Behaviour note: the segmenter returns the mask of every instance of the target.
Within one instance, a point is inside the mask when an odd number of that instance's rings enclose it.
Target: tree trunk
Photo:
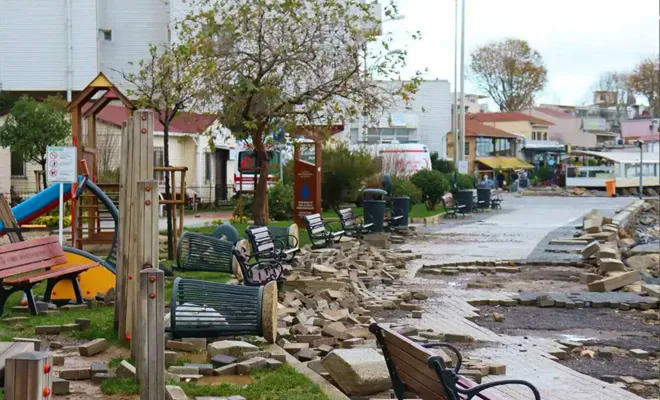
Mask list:
[[[42,177],[43,189],[45,189],[48,187],[47,183],[47,179],[46,172],[47,174],[46,167],[46,160],[44,159],[40,162],[42,169]]]
[[[269,172],[268,161],[268,154],[263,142],[263,135],[261,134],[252,137],[258,164],[260,166],[258,180],[255,184],[254,191],[254,198],[252,216],[255,225],[259,225],[263,226],[267,225],[267,214],[266,210],[268,190],[268,178]]]
[[[168,260],[172,260],[174,258],[173,247],[173,238],[172,209],[172,204],[166,204],[167,232],[167,238]],[[169,123],[163,124],[164,144],[164,166],[169,168]],[[172,174],[168,172],[164,173],[165,179],[165,199],[172,200],[170,180],[172,178]]]

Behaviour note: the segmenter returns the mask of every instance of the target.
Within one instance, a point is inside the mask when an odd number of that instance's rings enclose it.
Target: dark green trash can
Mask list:
[[[383,232],[384,219],[385,215],[386,201],[384,200],[363,200],[364,220],[365,224],[373,223],[371,230],[372,233],[379,233]]]
[[[392,217],[402,216],[404,218],[398,219],[395,223],[397,227],[408,227],[409,219],[410,201],[410,197],[406,196],[402,196],[398,197],[392,197]]]
[[[460,205],[465,205],[466,207],[466,212],[472,212],[473,208],[473,198],[474,194],[473,190],[467,189],[469,190],[459,190],[457,194],[456,199]]]
[[[222,238],[224,235],[224,239],[234,244],[241,240],[241,237],[238,231],[234,226],[226,222],[216,227],[211,236],[217,238]]]
[[[489,188],[478,188],[477,191],[477,198],[480,204],[481,204],[482,200],[484,203],[483,208],[487,208],[486,209],[490,208],[491,200],[491,189]]]

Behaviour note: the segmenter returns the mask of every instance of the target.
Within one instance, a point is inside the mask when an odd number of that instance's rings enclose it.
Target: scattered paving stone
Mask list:
[[[77,331],[81,331],[81,325],[76,323],[72,323],[74,324],[65,324],[61,326],[62,328],[62,332]]]
[[[493,317],[495,322],[503,322],[505,320],[505,316],[503,314],[499,313],[493,313]]]
[[[231,364],[223,366],[214,369],[214,375],[220,376],[229,375],[236,375],[237,373],[237,364]]]
[[[63,379],[70,380],[85,380],[91,378],[91,369],[88,367],[85,368],[84,367],[80,368],[76,368],[64,369],[59,372],[59,377]]]
[[[184,342],[191,343],[194,347],[194,351],[203,351],[207,349],[207,339],[205,338],[184,338],[180,340]]]
[[[52,355],[52,364],[55,366],[60,366],[64,365],[65,361],[65,359],[64,355]]]
[[[195,346],[192,343],[180,341],[168,340],[166,343],[166,349],[173,351],[189,352],[193,352],[195,350]]]
[[[363,338],[353,338],[351,339],[346,340],[342,343],[342,347],[347,348],[351,348],[362,345],[366,342]]]
[[[650,355],[649,352],[639,349],[633,349],[629,351],[631,352],[630,353],[633,357],[641,359],[648,359]]]
[[[60,351],[64,353],[78,353],[79,351],[79,347],[77,346],[64,346]]]
[[[370,348],[358,348],[354,349],[339,349],[335,350],[329,354],[322,360],[321,364],[328,372],[332,378],[344,392],[352,396],[357,395],[367,395],[382,392],[389,389],[391,385],[387,368],[385,361],[381,354],[375,350]]]
[[[167,350],[164,353],[165,359],[165,363],[167,364],[171,364],[176,362],[178,357],[178,355],[176,352]]]
[[[188,398],[183,390],[178,386],[172,386],[168,385],[164,388],[166,388],[165,394],[166,398],[166,400],[188,400]]]
[[[237,373],[241,375],[247,374],[251,371],[257,369],[261,369],[266,368],[268,364],[265,358],[261,357],[257,357],[247,360],[237,364],[236,367]]]
[[[505,375],[506,373],[506,365],[504,364],[487,364],[489,368],[489,372],[488,370],[489,375]]]
[[[242,355],[238,357],[237,358],[236,362],[241,362],[255,357],[270,358],[271,356],[271,352],[267,351],[257,351],[253,352],[249,352]]]
[[[203,364],[191,363],[187,363],[183,365],[185,366],[183,367],[192,367],[197,368],[199,374],[206,376],[212,376],[213,374],[213,365],[211,364]]]
[[[316,359],[320,354],[320,352],[316,350],[309,349],[305,349],[296,353],[295,355],[298,360],[302,362],[310,361]]]
[[[116,371],[116,376],[120,378],[135,378],[136,376],[136,371],[135,367],[125,360],[123,360],[117,368]]]
[[[98,373],[107,373],[108,371],[108,367],[106,363],[98,362],[94,363],[92,363],[90,367],[91,372],[92,376]]]
[[[211,358],[217,355],[227,355],[235,357],[239,357],[246,353],[254,352],[259,351],[258,347],[252,344],[242,341],[225,340],[223,341],[219,341],[208,344],[207,349],[208,358],[209,356]]]
[[[29,306],[15,306],[11,308],[12,312],[19,313],[29,313],[30,311],[28,307]]]
[[[172,366],[168,368],[168,372],[178,375],[199,375],[200,373],[199,368],[196,366]]]
[[[40,335],[56,335],[62,332],[62,326],[60,325],[46,325],[44,326],[36,326],[35,329],[35,334]]]
[[[50,350],[58,350],[62,348],[63,347],[62,343],[55,341],[51,342],[49,342],[48,346]]]
[[[610,349],[599,349],[597,353],[598,358],[612,359],[613,357],[613,351]]]
[[[109,345],[106,339],[96,339],[92,341],[80,346],[79,351],[80,355],[84,357],[90,357],[100,353],[108,349]]]
[[[66,395],[70,394],[70,382],[67,380],[60,378],[53,378],[52,383],[52,394],[60,396],[61,395]]]
[[[444,337],[445,336],[440,333],[435,332],[431,331],[420,331],[418,335],[419,336],[427,339],[432,340],[444,341]]]
[[[15,342],[29,343],[33,343],[34,347],[34,351],[40,351],[45,347],[42,341],[43,340],[31,338],[13,338],[12,341]]]
[[[116,374],[104,372],[106,373],[99,373],[93,374],[91,378],[91,382],[95,384],[101,384],[106,380],[115,378],[117,376],[115,375]]]
[[[266,360],[266,369],[273,370],[281,368],[283,365],[283,363],[275,359],[271,358],[267,359]]]
[[[423,312],[419,310],[413,310],[412,313],[412,318],[422,319]]]
[[[445,340],[446,342],[453,343],[472,343],[476,340],[472,336],[463,334],[446,333],[444,334]]]
[[[79,329],[81,330],[85,330],[91,327],[91,320],[86,318],[76,318],[75,321],[75,323],[79,325]]]
[[[600,381],[601,380],[608,383],[613,383],[617,381],[619,377],[620,376],[614,375],[603,375],[600,377]]]
[[[243,396],[235,395],[233,396],[231,396],[226,399],[228,400],[246,400]]]
[[[237,359],[237,358],[225,355],[217,355],[211,358],[212,367],[217,368],[224,366],[236,363]]]
[[[641,382],[636,378],[629,376],[619,376],[618,379],[622,382],[629,385]]]
[[[29,320],[29,318],[27,317],[12,317],[10,318],[1,319],[3,320],[0,322],[12,325],[20,322],[24,322]]]

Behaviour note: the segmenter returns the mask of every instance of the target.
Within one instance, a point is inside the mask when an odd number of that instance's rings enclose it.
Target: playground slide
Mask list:
[[[19,225],[26,224],[40,216],[59,206],[59,185],[53,185],[31,197],[11,209]],[[71,184],[64,184],[64,200],[66,201],[72,198],[71,188]],[[2,234],[4,229],[3,223],[0,221],[0,234]]]

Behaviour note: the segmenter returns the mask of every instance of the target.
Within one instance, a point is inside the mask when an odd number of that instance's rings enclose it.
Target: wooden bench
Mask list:
[[[238,245],[234,248],[233,253],[241,270],[241,274],[243,279],[243,284],[247,286],[262,286],[271,281],[276,281],[281,288],[283,281],[283,267],[279,260],[275,258],[269,259],[263,259],[259,260],[256,254],[247,254],[245,247]]]
[[[532,393],[535,400],[540,400],[540,395],[538,391],[531,383],[521,380],[505,380],[485,383],[479,385],[459,374],[462,358],[459,351],[454,347],[445,343],[436,343],[418,344],[392,330],[374,323],[370,325],[369,329],[375,336],[383,352],[392,383],[393,389],[397,399],[403,400],[406,392],[413,392],[423,400],[469,400],[474,398],[484,400],[502,400],[498,396],[483,392],[487,389],[503,385],[522,385],[528,387]],[[432,347],[439,347],[450,350],[455,355],[457,362],[453,369],[449,368],[444,358],[429,351]]]
[[[491,208],[496,209],[500,209],[502,208],[501,204],[503,200],[501,194],[496,194],[491,197]]]
[[[460,205],[453,197],[452,193],[447,193],[441,197],[441,200],[446,212],[446,216],[456,218],[459,212],[464,218],[467,211],[468,211],[465,205]]]
[[[289,261],[292,260],[295,255],[300,250],[298,246],[291,248],[281,239],[274,238],[272,233],[268,227],[251,227],[246,230],[246,234],[254,253],[253,254],[259,259],[273,259]]]
[[[313,248],[317,248],[328,247],[340,241],[345,232],[343,230],[333,231],[332,226],[324,222],[320,213],[304,216],[304,219],[312,247]]]
[[[336,211],[341,223],[342,228],[347,236],[358,238],[362,238],[364,234],[370,233],[372,226],[373,228],[373,223],[365,223],[361,218],[356,216],[354,212],[351,208],[346,208],[344,209],[340,209]]]
[[[46,280],[46,289],[44,295],[44,301],[49,303],[53,289],[57,283],[63,280],[69,280],[73,288],[77,303],[80,304],[84,302],[77,278],[79,274],[100,265],[96,263],[76,265],[69,265],[58,268],[52,268],[67,263],[67,258],[56,236],[47,237],[10,244],[0,247],[0,316],[4,311],[4,307],[9,296],[16,292],[23,291],[27,297],[29,310],[33,315],[38,313],[32,289],[38,283]]]

